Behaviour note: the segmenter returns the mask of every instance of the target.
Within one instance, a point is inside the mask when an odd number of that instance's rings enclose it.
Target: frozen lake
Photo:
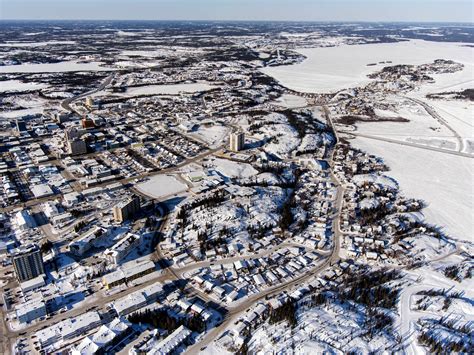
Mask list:
[[[404,42],[360,45],[344,45],[333,47],[298,49],[297,51],[308,58],[301,63],[294,65],[263,68],[263,72],[273,77],[283,85],[291,89],[302,92],[331,92],[368,83],[370,79],[366,75],[381,69],[385,66],[400,64],[422,64],[431,62],[436,59],[451,59],[463,63],[472,64],[474,49],[459,43],[446,43],[430,42],[418,40]],[[377,64],[391,60],[392,63]],[[372,63],[377,63],[375,66],[366,66]]]
[[[424,200],[429,206],[422,211],[426,218],[426,221],[430,224],[441,226],[446,233],[452,238],[472,242],[474,233],[474,219],[472,213],[474,209],[473,179],[474,173],[474,159],[462,157],[395,144],[360,137],[350,141],[352,146],[382,157],[391,170],[387,174],[399,182],[401,190],[405,196]]]
[[[426,100],[426,93],[473,88],[474,79],[474,49],[459,43],[445,43],[414,40],[409,42],[331,47],[297,50],[308,57],[303,63],[291,66],[264,68],[264,72],[272,76],[291,89],[303,92],[332,92],[360,85],[371,81],[365,76],[386,66],[401,64],[427,64],[437,59],[447,59],[462,63],[466,66],[462,71],[450,74],[433,75],[436,83],[424,85],[406,96],[415,97],[429,103],[462,138],[466,143],[474,140],[472,127],[474,123],[473,106],[469,101],[454,101]],[[398,181],[402,192],[408,197],[423,199],[429,205],[423,212],[428,223],[441,226],[447,234],[456,239],[473,241],[474,221],[471,213],[474,208],[473,181],[474,175],[474,159],[358,137],[350,142],[353,146],[383,158],[391,169],[387,174]],[[412,137],[417,139],[446,141],[456,148],[456,140],[451,132],[438,124],[422,108],[405,106],[399,114],[410,119],[409,123],[386,122],[357,124],[359,131],[368,134],[402,140]],[[434,132],[430,127],[437,127],[438,132]],[[404,100],[390,97],[386,100]],[[366,65],[376,62],[375,67]],[[378,63],[389,61],[393,63]]]

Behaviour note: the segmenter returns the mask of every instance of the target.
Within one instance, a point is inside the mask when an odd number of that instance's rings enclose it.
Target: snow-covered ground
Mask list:
[[[136,185],[136,188],[141,192],[152,197],[157,199],[176,194],[186,191],[187,185],[177,180],[175,176],[169,175],[157,175],[152,177],[147,181],[143,183]]]
[[[183,84],[159,85],[151,85],[136,87],[128,88],[126,93],[123,95],[128,96],[147,95],[162,94],[175,95],[181,92],[191,93],[195,92],[211,90],[214,87],[206,83],[185,83]]]
[[[211,160],[208,164],[211,170],[216,170],[221,174],[229,178],[243,178],[252,176],[257,174],[259,172],[253,168],[250,164],[237,162],[225,159],[216,158]]]
[[[14,92],[29,91],[39,89],[46,87],[46,85],[38,83],[25,83],[18,80],[9,80],[5,81],[1,81],[0,84],[0,92]]]
[[[472,185],[474,173],[474,160],[469,158],[390,143],[359,137],[351,141],[352,146],[382,157],[391,170],[388,174],[399,182],[401,190],[408,197],[423,199],[429,205],[423,212],[428,223],[445,227],[445,231],[452,237],[459,240],[472,241],[474,233],[474,220],[472,213],[474,206],[474,197]]]
[[[288,108],[294,108],[303,107],[307,105],[308,104],[305,98],[300,96],[288,94],[284,94],[276,100],[275,101],[274,103],[280,106],[282,106]]]
[[[214,125],[209,127],[202,125],[195,131],[190,134],[190,135],[208,143],[211,147],[215,147],[222,143],[227,137],[229,133],[230,128],[220,125]]]
[[[7,41],[4,43],[0,43],[0,47],[36,47],[40,46],[57,45],[63,45],[74,44],[77,42],[73,41],[55,41],[35,42],[19,42]]]
[[[45,73],[64,72],[87,71],[106,71],[115,70],[111,68],[100,66],[100,63],[96,62],[80,63],[76,61],[65,61],[63,62],[54,63],[32,64],[10,65],[0,66],[0,73]]]
[[[380,117],[401,117],[410,121],[408,122],[387,121],[379,122],[357,122],[357,131],[364,134],[380,136],[403,141],[404,140],[414,143],[427,145],[440,148],[455,150],[457,149],[457,141],[452,132],[447,127],[436,120],[420,105],[401,96],[391,95],[384,101],[387,103],[392,103],[397,106],[397,111],[375,110]],[[469,131],[463,130],[467,133]]]
[[[423,64],[431,62],[436,59],[452,59],[464,64],[472,64],[473,49],[458,43],[443,43],[418,40],[404,42],[356,45],[342,45],[333,47],[298,49],[298,52],[307,57],[302,63],[288,66],[266,67],[262,71],[278,80],[285,86],[296,91],[307,92],[330,92],[365,84],[371,81],[367,75],[386,66],[400,64]],[[373,66],[367,66],[367,64],[383,62],[389,61],[393,63],[378,64]]]
[[[291,89],[304,92],[329,92],[365,84],[371,81],[366,75],[383,67],[398,64],[425,64],[437,59],[450,59],[465,65],[462,71],[450,74],[434,74],[435,83],[424,85],[407,96],[420,99],[432,106],[436,111],[464,140],[464,152],[473,151],[473,104],[466,101],[427,100],[425,95],[431,93],[472,88],[474,67],[472,48],[460,43],[443,43],[414,40],[405,42],[361,45],[342,45],[334,47],[306,49],[297,50],[308,58],[300,64],[278,67],[270,67],[262,70],[267,74],[272,76]],[[446,232],[455,239],[472,240],[474,225],[471,214],[474,202],[472,184],[474,173],[473,159],[358,137],[351,141],[354,146],[383,158],[392,170],[389,174],[399,182],[401,190],[408,196],[425,200],[428,206],[424,211],[426,219],[430,223],[445,227]],[[452,132],[428,114],[422,106],[406,101],[394,115],[410,119],[409,123],[395,122],[357,123],[358,131],[365,134],[376,135],[398,140],[406,140],[415,143],[456,150],[457,141]],[[397,96],[388,99],[401,102],[406,99]],[[380,112],[378,114],[391,116],[392,112]],[[378,65],[367,66],[370,62]]]

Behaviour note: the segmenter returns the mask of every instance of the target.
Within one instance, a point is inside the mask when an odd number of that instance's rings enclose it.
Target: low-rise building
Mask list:
[[[81,256],[93,247],[96,243],[105,238],[110,234],[108,229],[103,228],[98,226],[97,225],[83,234],[76,240],[69,244],[69,248],[70,252],[77,256]]]
[[[153,262],[148,260],[144,261],[134,261],[136,260],[125,263],[115,271],[111,273],[107,274],[102,277],[102,282],[104,286],[108,289],[112,288],[118,285],[123,284],[144,276],[156,270],[156,266]]]
[[[112,248],[105,250],[105,254],[110,261],[117,265],[134,249],[140,244],[140,236],[136,234],[127,233],[124,237],[117,242]]]
[[[34,320],[43,317],[47,314],[45,303],[42,298],[35,298],[27,302],[20,304],[18,304],[15,308],[16,317],[20,323],[29,323]]]

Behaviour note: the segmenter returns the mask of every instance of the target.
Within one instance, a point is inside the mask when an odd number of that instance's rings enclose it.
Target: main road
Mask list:
[[[61,104],[62,108],[69,111],[73,113],[78,113],[69,105],[73,102],[85,97],[103,90],[111,83],[115,76],[115,73],[113,73],[108,76],[97,88],[70,98],[65,99]]]

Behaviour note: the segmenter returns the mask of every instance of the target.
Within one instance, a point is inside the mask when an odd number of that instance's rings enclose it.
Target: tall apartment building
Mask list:
[[[75,139],[69,140],[67,142],[68,150],[71,155],[77,155],[86,154],[87,152],[87,146],[84,140],[77,138],[73,138]]]
[[[76,138],[80,138],[83,133],[83,132],[82,128],[81,130],[75,127],[71,127],[65,130],[65,137],[67,141],[70,141]]]
[[[30,246],[20,248],[15,251],[12,257],[12,261],[17,277],[20,282],[26,281],[34,278],[44,273],[44,266],[42,257],[40,249],[35,244]]]
[[[140,201],[139,197],[134,197],[124,201],[123,201],[116,205],[113,209],[113,213],[115,221],[121,223],[129,219],[135,215],[140,209]]]
[[[22,132],[27,131],[26,122],[20,119],[16,119],[16,127],[18,132]]]
[[[245,136],[243,132],[232,132],[230,135],[230,150],[237,152],[243,149],[245,144]]]

